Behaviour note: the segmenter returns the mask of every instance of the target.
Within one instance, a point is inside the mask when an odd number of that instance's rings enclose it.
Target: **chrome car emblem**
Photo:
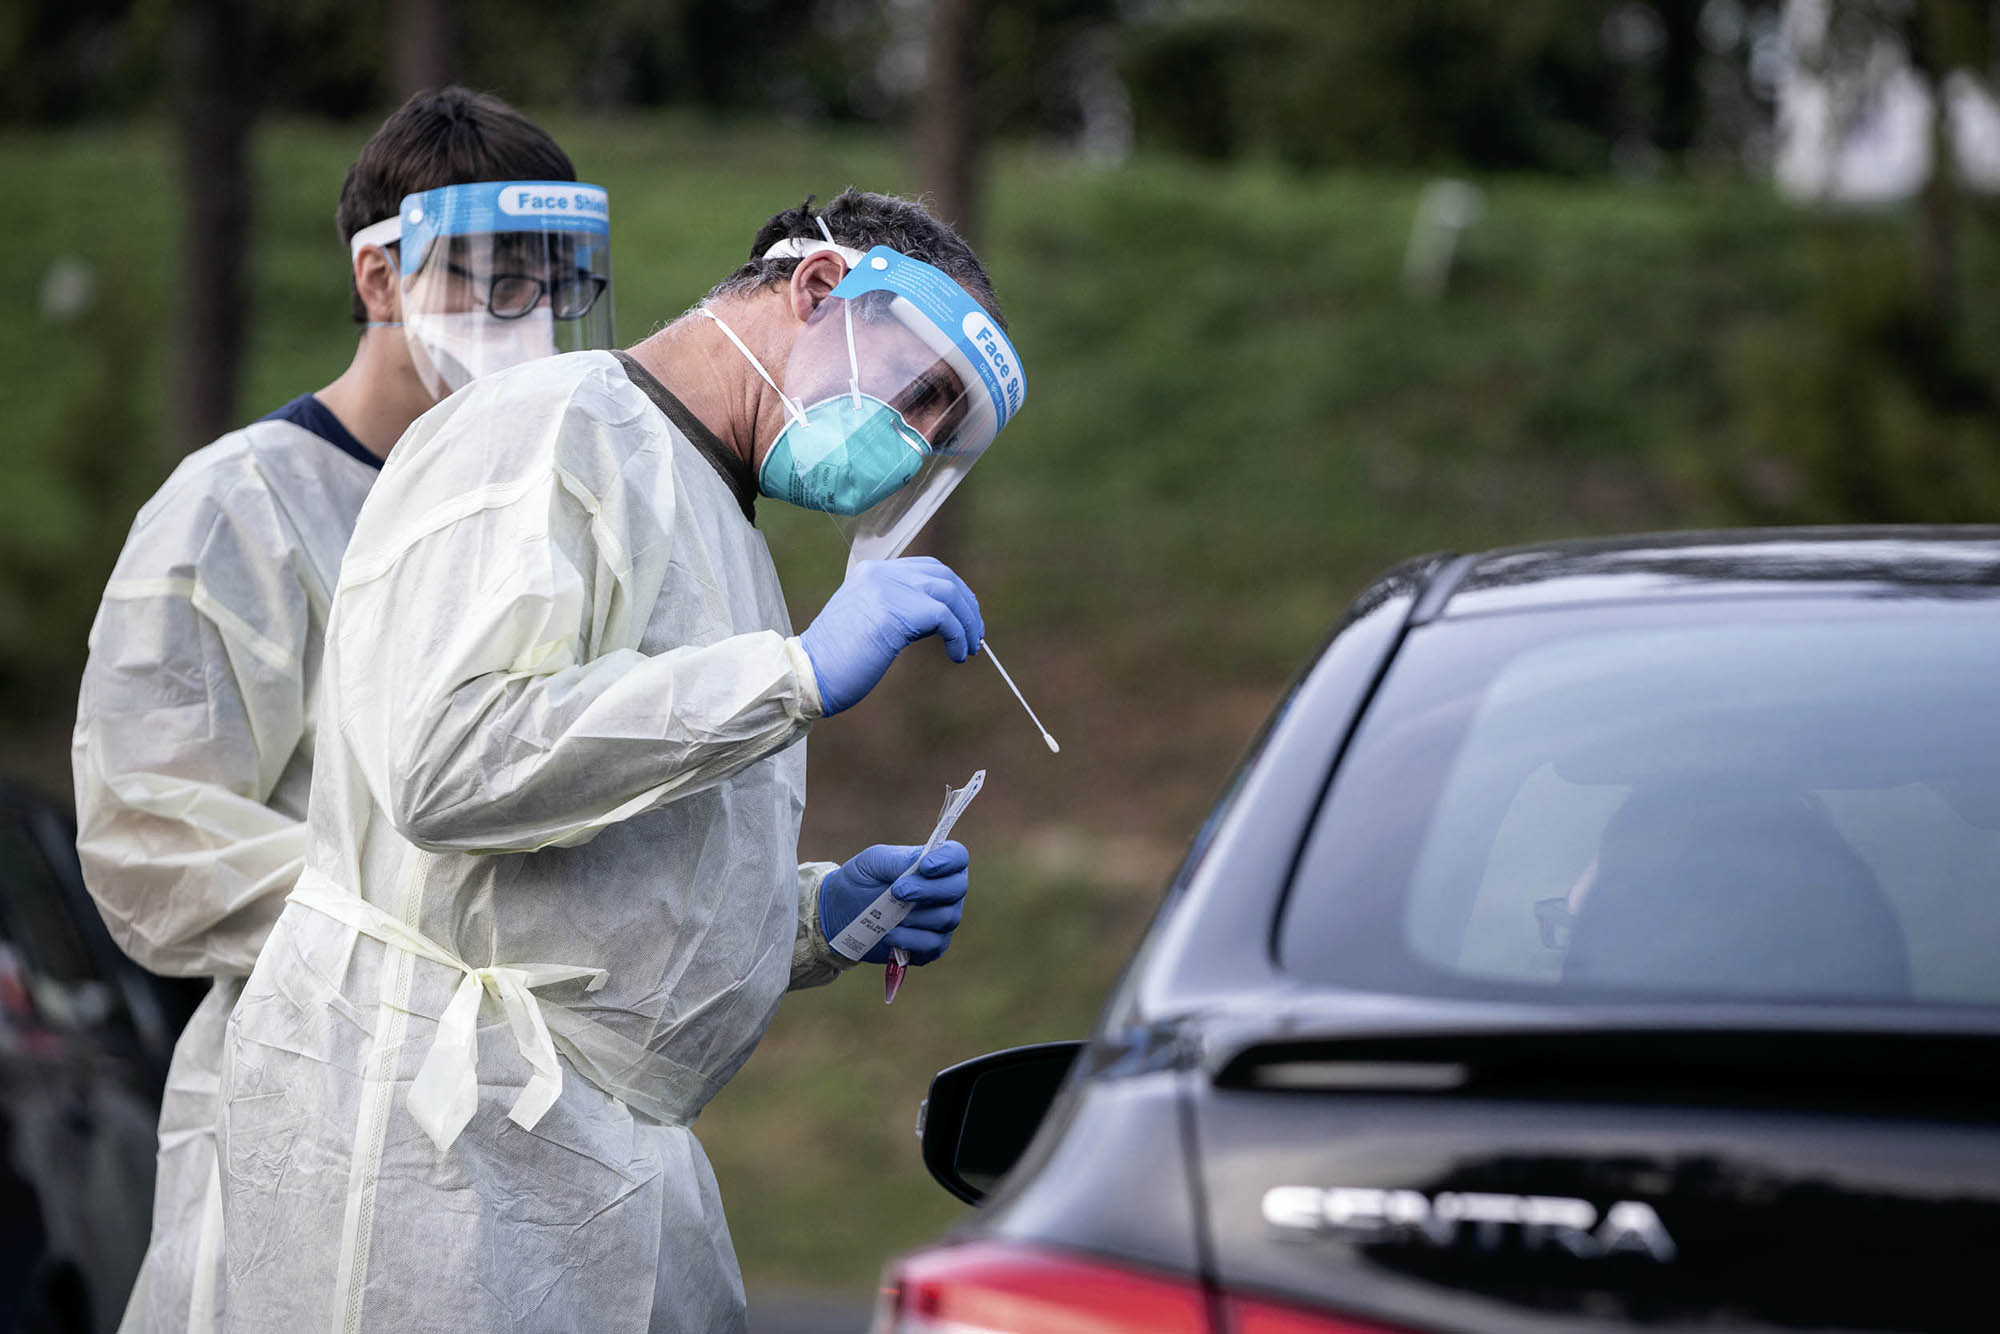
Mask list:
[[[1618,1201],[1602,1211],[1588,1201],[1573,1198],[1449,1191],[1430,1196],[1415,1190],[1343,1187],[1276,1186],[1264,1193],[1261,1210],[1267,1223],[1292,1235],[1331,1235],[1356,1243],[1406,1242],[1447,1248],[1465,1238],[1483,1249],[1494,1249],[1511,1233],[1528,1249],[1560,1248],[1584,1259],[1624,1253],[1642,1254],[1662,1263],[1674,1260],[1678,1249],[1651,1205],[1635,1201]]]

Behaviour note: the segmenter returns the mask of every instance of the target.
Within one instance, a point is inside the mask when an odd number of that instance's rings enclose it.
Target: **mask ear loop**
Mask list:
[[[853,328],[852,301],[844,299],[843,304],[846,343],[850,366],[850,390],[853,406],[857,409],[862,408],[862,396],[859,387],[858,361]],[[814,219],[824,239],[831,245],[838,245],[822,216],[816,214]],[[847,535],[841,531],[839,523],[830,513],[827,520],[844,541]]]
[[[852,301],[844,301],[843,310],[847,351],[850,363],[850,389],[853,407],[858,410],[862,407],[862,396],[859,386],[858,363],[852,317]],[[822,216],[816,215],[814,219],[826,241],[831,245],[838,245]]]
[[[858,410],[863,406],[858,375],[858,358],[856,352],[852,313],[852,301],[843,299],[843,305],[847,348],[850,364],[850,388],[853,407]]]
[[[750,363],[762,379],[772,388],[795,421],[803,425],[806,420],[805,412],[797,402],[785,394],[760,361],[728,324],[704,304],[696,308],[696,312],[714,321],[739,351]]]

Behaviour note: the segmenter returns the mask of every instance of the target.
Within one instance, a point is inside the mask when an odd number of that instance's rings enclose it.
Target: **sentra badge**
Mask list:
[[[1662,1263],[1674,1260],[1678,1249],[1653,1208],[1643,1202],[1620,1201],[1603,1210],[1581,1199],[1468,1192],[1441,1192],[1432,1197],[1414,1190],[1342,1187],[1277,1186],[1264,1193],[1261,1212],[1268,1223],[1293,1235],[1330,1235],[1358,1243],[1407,1243],[1446,1248],[1464,1242],[1491,1250],[1513,1235],[1529,1250],[1559,1248],[1584,1259],[1624,1253],[1642,1254]]]

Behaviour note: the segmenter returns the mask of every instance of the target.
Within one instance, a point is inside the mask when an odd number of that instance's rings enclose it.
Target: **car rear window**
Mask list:
[[[1441,622],[1412,630],[1340,764],[1288,894],[1277,938],[1283,967],[1313,980],[1392,991],[1524,999],[1640,996],[1840,1003],[2000,1005],[2000,604],[1979,600],[1745,600],[1538,611]]]

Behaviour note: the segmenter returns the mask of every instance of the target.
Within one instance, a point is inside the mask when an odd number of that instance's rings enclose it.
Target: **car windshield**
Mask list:
[[[1292,884],[1278,936],[1282,966],[1311,980],[1390,991],[1532,1000],[1655,998],[1845,1003],[2000,1005],[2000,606],[1983,600],[1749,600],[1526,612],[1439,622],[1412,631],[1342,761]]]

